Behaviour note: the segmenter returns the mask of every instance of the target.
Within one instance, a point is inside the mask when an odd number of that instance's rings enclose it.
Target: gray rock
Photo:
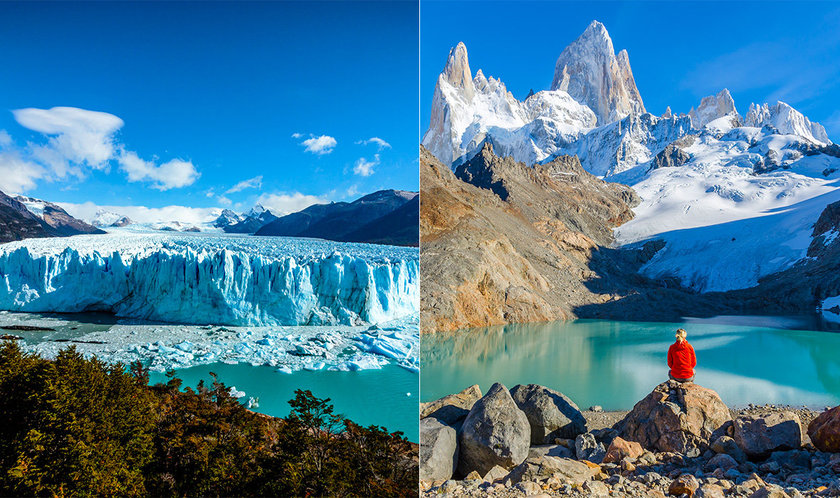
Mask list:
[[[583,484],[582,489],[586,494],[586,496],[594,498],[605,498],[610,496],[610,489],[604,482],[595,480],[588,480]]]
[[[458,469],[460,474],[465,475],[474,470],[483,475],[496,465],[509,469],[523,462],[528,454],[530,443],[530,427],[526,416],[517,406],[507,389],[502,384],[496,383],[490,389],[487,394],[475,403],[464,421],[459,438],[460,447]]]
[[[489,482],[494,482],[498,480],[502,479],[508,475],[509,471],[499,466],[495,466],[483,476],[483,480]]]
[[[564,482],[574,486],[579,486],[597,474],[598,470],[591,468],[584,463],[575,460],[544,456],[529,458],[514,468],[508,476],[512,483],[545,479],[554,476],[558,476]]]
[[[576,458],[580,460],[587,460],[596,463],[601,463],[606,455],[606,449],[602,443],[598,442],[592,433],[584,433],[579,435],[575,439],[575,448]]]
[[[575,455],[572,449],[562,445],[539,445],[535,446],[531,446],[529,449],[528,457],[549,456],[561,458],[575,458]]]
[[[724,471],[728,470],[728,469],[737,467],[738,463],[733,457],[725,453],[718,453],[708,461],[704,467],[704,469],[708,471],[712,471],[716,469],[721,469]]]
[[[733,438],[738,445],[749,457],[754,458],[767,457],[772,451],[798,449],[802,444],[802,431],[799,416],[793,411],[782,411],[761,415],[745,415],[734,420],[733,429],[734,429]]]
[[[698,489],[694,496],[696,498],[724,498],[724,491],[722,487],[718,485],[706,483],[701,485]]]
[[[425,418],[420,421],[420,479],[425,480],[449,480],[457,466],[458,450],[457,435],[455,430],[434,418]]]
[[[742,463],[746,461],[746,455],[732,438],[728,436],[722,436],[713,441],[711,448],[714,452],[726,454],[735,459],[738,463]]]
[[[574,438],[579,434],[586,432],[586,421],[576,404],[570,399],[561,393],[540,385],[531,384],[527,385],[518,385],[511,389],[510,393],[517,405],[527,416],[531,429],[531,444],[542,444],[551,443],[556,438]]]
[[[446,425],[453,426],[466,417],[473,405],[482,395],[479,385],[473,385],[456,394],[452,394],[431,402],[421,404],[420,418],[435,417]]]

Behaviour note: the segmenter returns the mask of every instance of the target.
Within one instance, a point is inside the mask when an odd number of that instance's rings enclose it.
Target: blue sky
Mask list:
[[[169,206],[250,208],[257,200],[280,209],[295,210],[315,200],[348,200],[384,187],[417,190],[417,4],[412,2],[148,3],[0,3],[0,67],[0,178],[0,188],[56,201],[114,206],[132,205],[154,208]]]
[[[611,35],[616,51],[627,48],[634,76],[647,110],[660,115],[669,105],[674,112],[687,112],[704,97],[729,87],[740,113],[745,114],[750,103],[785,101],[825,126],[832,141],[840,140],[840,3],[832,2],[647,1],[627,2],[588,1],[500,2],[452,2],[425,0],[421,9],[421,128],[426,131],[435,83],[444,65],[449,49],[461,40],[467,45],[472,73],[481,68],[486,75],[500,78],[519,100],[524,98],[532,87],[536,91],[550,88],[556,59],[565,47],[580,35],[592,20],[602,21]]]

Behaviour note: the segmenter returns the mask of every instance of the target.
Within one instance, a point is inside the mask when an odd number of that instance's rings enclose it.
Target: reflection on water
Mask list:
[[[840,333],[794,330],[717,323],[713,320],[688,320],[684,324],[580,320],[538,324],[515,324],[424,336],[421,342],[421,400],[429,401],[478,383],[485,392],[496,380],[509,387],[522,383],[538,383],[558,390],[570,396],[582,409],[598,403],[608,410],[628,410],[667,377],[666,356],[675,328],[685,327],[698,358],[696,382],[717,391],[726,403],[734,406],[769,403],[820,406],[840,403]]]

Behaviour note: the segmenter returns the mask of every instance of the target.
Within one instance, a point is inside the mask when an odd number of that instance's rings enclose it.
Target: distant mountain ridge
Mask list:
[[[28,238],[61,237],[83,234],[99,234],[105,232],[71,216],[62,208],[53,203],[25,196],[11,197],[0,191],[0,243],[9,242]]]
[[[396,190],[382,190],[364,196],[352,202],[335,202],[328,204],[316,204],[295,213],[280,217],[257,230],[255,236],[284,236],[320,238],[329,240],[415,246],[418,244],[418,237],[416,211],[412,211],[412,205],[419,209],[418,193]],[[413,226],[405,227],[413,219],[415,220]]]

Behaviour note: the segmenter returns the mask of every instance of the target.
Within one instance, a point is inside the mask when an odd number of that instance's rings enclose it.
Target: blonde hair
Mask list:
[[[687,333],[685,329],[679,328],[676,332],[675,337],[679,340],[686,340]]]

